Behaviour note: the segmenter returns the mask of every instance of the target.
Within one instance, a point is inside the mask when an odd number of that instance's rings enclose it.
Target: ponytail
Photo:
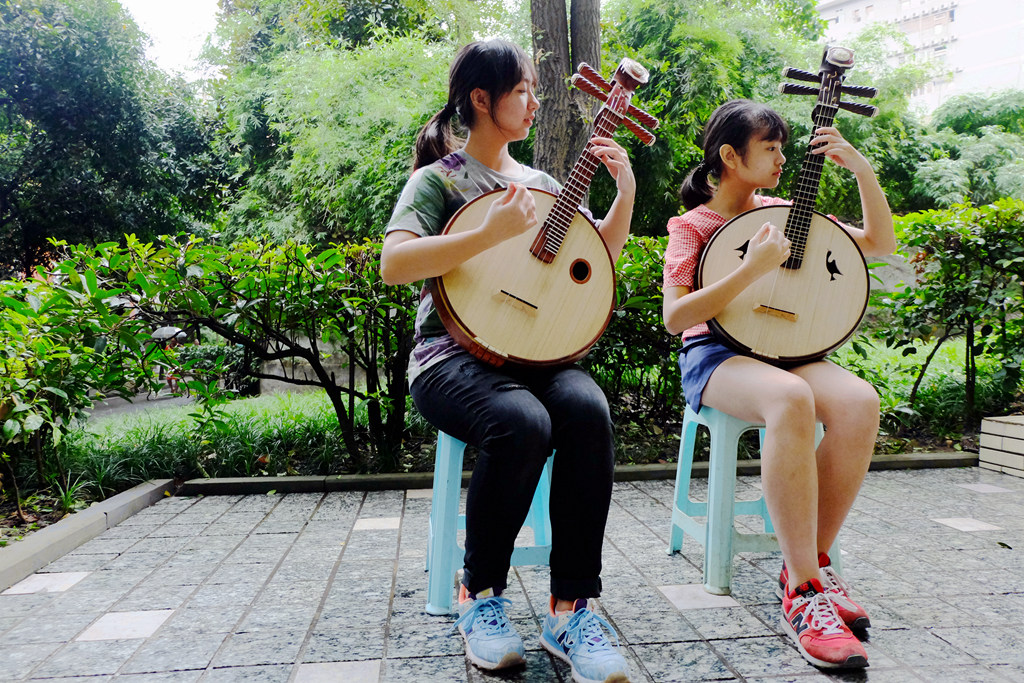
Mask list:
[[[680,189],[680,198],[685,210],[691,210],[712,199],[714,192],[714,187],[709,181],[710,169],[705,161],[701,161],[685,178]]]
[[[426,166],[442,158],[462,146],[464,141],[455,135],[452,124],[452,120],[456,114],[456,108],[449,102],[444,107],[432,117],[419,132],[415,145],[413,170]]]

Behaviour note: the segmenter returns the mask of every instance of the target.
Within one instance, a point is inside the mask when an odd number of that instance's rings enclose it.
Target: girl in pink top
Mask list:
[[[753,238],[740,268],[713,284],[694,291],[694,276],[699,257],[711,234],[728,220],[751,209],[786,202],[757,194],[760,189],[777,187],[785,160],[782,151],[789,128],[775,111],[748,100],[733,100],[717,108],[706,124],[703,143],[704,159],[683,182],[680,194],[687,213],[669,220],[663,294],[663,317],[668,332],[684,337],[680,363],[687,402],[698,411],[703,404],[744,420],[766,425],[762,454],[762,487],[784,558],[778,594],[783,598],[782,624],[806,659],[823,668],[867,666],[866,651],[850,629],[869,626],[867,612],[850,599],[847,585],[831,567],[827,553],[855,499],[871,461],[879,423],[879,400],[872,386],[827,360],[780,367],[734,352],[711,337],[706,321],[718,315],[739,292],[788,260],[790,243],[780,228],[766,222]],[[844,226],[866,256],[890,254],[896,246],[890,207],[869,163],[834,127],[818,128],[810,143],[815,154],[822,154],[854,174],[861,194],[864,228]],[[815,421],[825,424],[825,436],[815,450]]]

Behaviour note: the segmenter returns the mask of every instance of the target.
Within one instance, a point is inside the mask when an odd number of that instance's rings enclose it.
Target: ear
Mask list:
[[[734,171],[742,160],[739,154],[732,145],[724,144],[719,149],[719,156],[723,164],[723,167]]]
[[[491,112],[490,107],[490,96],[488,92],[481,88],[476,88],[470,92],[470,100],[475,111],[479,114],[489,116]]]

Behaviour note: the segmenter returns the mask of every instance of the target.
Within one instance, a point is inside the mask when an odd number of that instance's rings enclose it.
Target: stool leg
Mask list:
[[[737,453],[739,437],[742,430],[737,430],[736,425],[746,425],[717,412],[708,420],[712,438],[710,455],[707,530],[704,567],[704,589],[712,594],[727,595],[731,592],[732,564],[734,531],[734,509]]]
[[[677,469],[674,494],[674,508],[673,517],[678,513],[688,514],[689,494],[698,423],[685,417],[683,426],[677,462]],[[672,520],[670,531],[670,539],[667,551],[669,555],[681,550],[684,540],[684,530]]]
[[[433,491],[428,542],[428,586],[426,612],[436,615],[443,615],[452,613],[452,582],[459,563],[457,537],[462,468],[465,444],[439,431],[435,460]]]
[[[551,473],[553,462],[553,457],[549,457],[546,462],[537,485],[528,515],[527,524],[533,531],[535,546],[546,546],[551,544],[551,527],[549,509],[549,503],[551,483]]]

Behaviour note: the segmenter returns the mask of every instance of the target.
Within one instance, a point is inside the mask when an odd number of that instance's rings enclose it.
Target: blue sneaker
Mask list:
[[[571,665],[573,682],[582,683],[629,683],[627,662],[617,649],[618,639],[611,625],[589,608],[587,600],[577,599],[572,611],[554,614],[555,601],[552,596],[549,611],[544,620],[541,641],[542,647]],[[606,630],[615,640],[615,647],[610,643],[606,635]]]
[[[483,669],[492,670],[523,664],[525,651],[522,639],[511,626],[504,609],[512,603],[509,599],[495,595],[491,589],[477,593],[475,598],[467,596],[465,586],[460,586],[459,606],[460,616],[453,625],[452,630],[458,629],[466,643],[466,656],[475,665]]]

